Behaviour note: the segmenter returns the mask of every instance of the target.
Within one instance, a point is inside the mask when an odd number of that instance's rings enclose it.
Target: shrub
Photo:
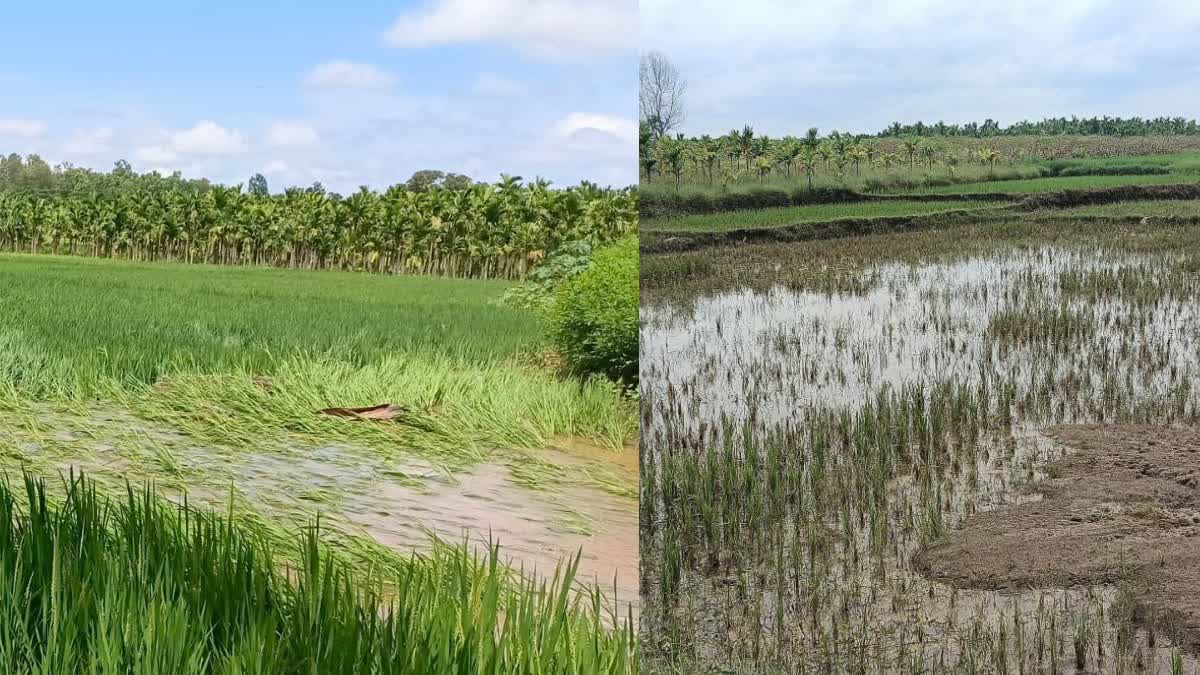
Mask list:
[[[555,342],[573,369],[579,372],[601,374],[630,386],[636,385],[638,376],[639,314],[638,246],[636,237],[629,237],[595,254],[591,267],[559,287],[551,313],[551,327]]]
[[[540,313],[546,311],[551,305],[555,292],[561,284],[584,271],[590,266],[593,252],[591,243],[586,240],[565,242],[538,264],[529,274],[526,281],[509,289],[501,298],[501,304]]]

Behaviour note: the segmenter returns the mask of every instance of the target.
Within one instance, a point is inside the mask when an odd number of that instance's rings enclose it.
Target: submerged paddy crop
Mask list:
[[[1076,586],[982,590],[927,578],[912,563],[925,547],[948,538],[971,515],[1026,500],[1020,489],[1044,477],[1070,449],[1039,432],[1047,425],[1085,423],[1200,424],[1200,307],[1194,263],[1200,231],[1195,225],[1014,221],[796,244],[734,247],[647,258],[643,264],[642,465],[643,645],[651,665],[687,671],[705,665],[750,672],[1136,672],[1196,669],[1194,648],[1147,620],[1146,593],[1120,577]]]

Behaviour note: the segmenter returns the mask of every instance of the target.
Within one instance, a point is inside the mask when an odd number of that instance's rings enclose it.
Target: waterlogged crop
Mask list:
[[[643,647],[651,664],[685,671],[710,666],[751,672],[1190,672],[1197,667],[1185,621],[1160,611],[1139,576],[1121,572],[1070,587],[1037,570],[1047,551],[1022,551],[1032,562],[1020,587],[1003,587],[968,568],[981,562],[960,554],[959,532],[978,532],[976,516],[1017,508],[1036,497],[1025,489],[1054,478],[1074,452],[1070,444],[1041,433],[1048,426],[1115,425],[1193,426],[1200,423],[1200,308],[1196,226],[1179,221],[1168,228],[1127,218],[1081,220],[1038,210],[1036,216],[910,232],[783,244],[728,246],[648,257],[643,261],[642,464]],[[1120,508],[1067,519],[1061,536],[1086,547],[1089,527],[1116,527]]]

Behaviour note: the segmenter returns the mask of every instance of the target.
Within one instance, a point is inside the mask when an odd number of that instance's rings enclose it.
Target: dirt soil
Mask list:
[[[1137,618],[1165,632],[1176,643],[1200,653],[1200,429],[1133,425],[1076,425],[1050,427],[1044,433],[1073,451],[1047,468],[1048,477],[1024,488],[1041,498],[970,516],[959,529],[925,547],[914,559],[915,567],[930,577],[956,586],[990,590],[1128,583],[1138,606]]]

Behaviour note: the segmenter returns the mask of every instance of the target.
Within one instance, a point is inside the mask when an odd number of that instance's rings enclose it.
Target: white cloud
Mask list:
[[[337,88],[379,90],[390,88],[394,83],[394,78],[388,73],[371,64],[340,60],[320,64],[309,72],[305,78],[305,84],[311,87],[322,88]]]
[[[134,159],[142,163],[162,166],[177,163],[183,157],[225,157],[239,154],[247,150],[244,138],[240,132],[227,129],[212,121],[206,120],[189,129],[179,131],[160,133],[158,141],[138,146],[134,152]]]
[[[685,134],[718,133],[749,123],[759,132],[775,135],[801,133],[810,126],[874,133],[893,120],[966,122],[991,117],[1005,123],[1050,115],[1102,115],[1131,92],[1161,86],[1167,82],[1192,84],[1196,76],[1182,69],[1193,64],[1194,36],[1200,28],[1200,3],[1183,0],[1148,0],[1142,5],[1101,0],[1014,0],[1004,3],[965,3],[958,0],[837,0],[799,5],[786,0],[746,0],[732,13],[724,0],[644,0],[641,4],[641,48],[662,50],[680,69],[689,82]],[[1192,114],[1179,100],[1162,99],[1153,115]]]
[[[150,164],[161,165],[177,161],[179,157],[178,153],[162,145],[152,145],[136,148],[134,155],[134,159],[138,161]]]
[[[574,112],[559,120],[552,128],[552,134],[561,139],[566,140],[578,139],[599,134],[610,137],[614,140],[625,142],[636,142],[638,137],[638,125],[635,120],[618,116],[611,115]]]
[[[245,143],[241,134],[235,131],[228,130],[214,122],[205,120],[190,129],[173,133],[170,138],[171,146],[174,151],[180,154],[213,156],[237,154],[245,149]]]
[[[315,146],[319,140],[319,134],[311,127],[300,123],[288,122],[276,122],[269,126],[266,133],[267,143],[274,147],[281,148],[298,148]]]
[[[100,127],[93,129],[76,129],[63,145],[63,149],[66,154],[73,156],[88,156],[107,153],[111,150],[111,142],[115,134],[111,127]]]
[[[500,97],[516,96],[526,93],[528,88],[525,83],[499,75],[485,72],[479,75],[472,87],[472,93],[477,96]]]
[[[554,123],[543,133],[542,137],[517,156],[518,160],[543,165],[563,165],[584,161],[595,169],[604,166],[609,176],[620,176],[613,183],[627,183],[636,180],[637,171],[636,166],[638,127],[636,120],[615,115],[575,112],[563,117]],[[602,178],[592,173],[593,178]]]
[[[42,136],[47,130],[48,126],[46,122],[39,120],[7,118],[9,119],[0,119],[0,136],[12,136],[24,138],[34,138]]]
[[[510,45],[525,53],[545,58],[573,58],[596,53],[636,49],[638,44],[638,0],[431,0],[423,8],[400,16],[385,33],[388,44],[399,47],[425,47],[439,45],[486,42]]]
[[[269,175],[275,175],[287,173],[290,167],[287,163],[279,160],[275,160],[266,164],[266,165],[263,169],[263,173]]]

